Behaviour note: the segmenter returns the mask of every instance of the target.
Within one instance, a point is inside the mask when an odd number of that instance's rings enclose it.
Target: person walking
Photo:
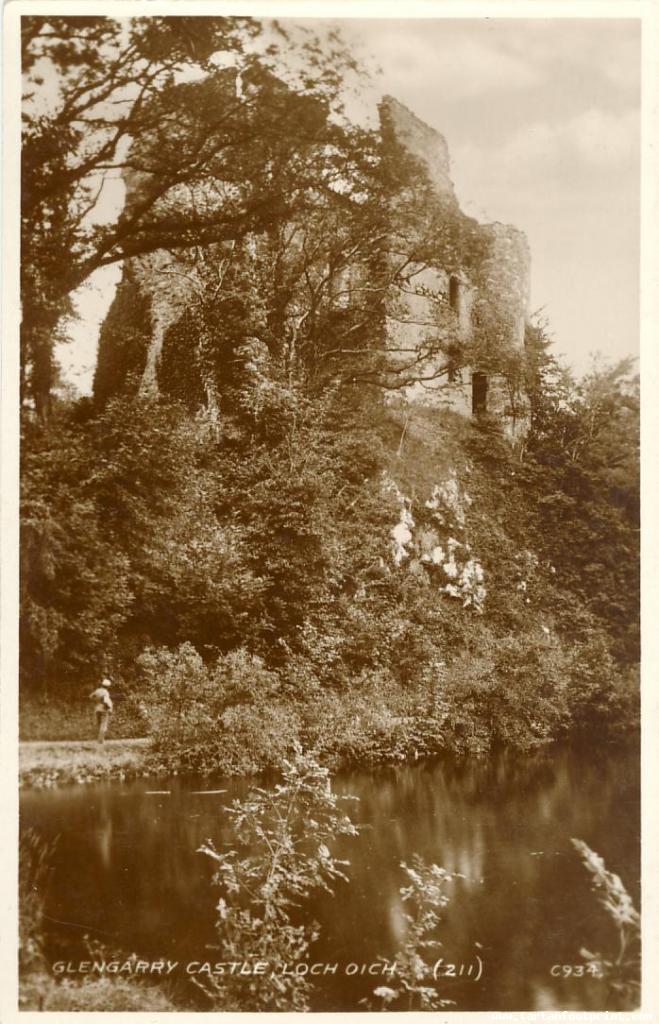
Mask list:
[[[99,743],[104,743],[110,716],[113,710],[113,703],[109,692],[109,688],[112,684],[111,678],[104,678],[100,686],[96,688],[90,696],[90,699],[95,701],[95,715],[97,727],[97,738]]]

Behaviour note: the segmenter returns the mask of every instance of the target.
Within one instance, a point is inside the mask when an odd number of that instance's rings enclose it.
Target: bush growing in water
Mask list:
[[[374,990],[374,995],[381,1000],[381,1008],[395,1010],[436,1010],[452,1004],[451,1000],[442,999],[432,982],[433,968],[425,958],[425,953],[442,945],[434,935],[440,922],[439,913],[450,901],[443,888],[452,876],[435,864],[426,864],[421,857],[415,855],[410,866],[402,862],[401,867],[407,876],[409,884],[400,889],[401,898],[410,908],[404,914],[407,929],[403,948],[395,956],[392,985],[380,986]]]
[[[265,973],[244,978],[227,974],[213,977],[204,987],[216,1008],[223,1010],[308,1010],[311,982],[305,977],[281,973],[284,966],[291,969],[303,961],[318,932],[315,924],[293,923],[298,902],[320,887],[331,892],[330,883],[346,877],[341,869],[346,862],[335,859],[327,844],[340,835],[357,835],[357,828],[339,808],[339,798],[332,792],[328,772],[309,755],[298,752],[294,760],[284,762],[283,780],[271,790],[256,788],[245,801],[235,801],[230,809],[237,848],[225,853],[217,850],[209,840],[200,849],[216,863],[215,883],[224,891],[218,903],[217,933],[225,960],[268,964]]]
[[[640,916],[620,877],[607,869],[604,860],[583,841],[573,838],[572,842],[591,876],[593,889],[597,894],[599,902],[615,926],[618,946],[616,953],[609,957],[582,948],[581,955],[590,962],[596,963],[604,969],[610,988],[621,1000],[620,1010],[638,1006],[640,991],[641,945]]]
[[[50,871],[49,862],[55,845],[43,841],[35,830],[29,829],[21,834],[19,842],[19,965],[21,972],[38,972],[46,969],[43,947],[44,943],[44,921],[45,903]]]
[[[343,870],[348,862],[336,859],[329,846],[340,835],[356,836],[359,830],[339,808],[340,799],[332,792],[329,774],[312,755],[298,750],[293,760],[285,762],[281,782],[271,790],[256,788],[244,801],[235,800],[229,809],[233,825],[232,850],[220,853],[209,839],[199,850],[213,859],[216,866],[213,882],[223,890],[218,903],[217,935],[224,960],[266,965],[264,971],[240,977],[229,972],[194,981],[205,992],[215,1009],[226,1011],[309,1011],[313,985],[306,973],[295,974],[295,967],[304,963],[319,926],[302,919],[303,901],[319,888],[331,892],[332,882],[349,880]],[[391,965],[392,987],[382,986],[374,991],[383,1008],[434,1010],[446,1005],[431,982],[432,971],[425,954],[440,944],[434,935],[440,922],[439,911],[449,902],[443,888],[451,876],[435,864],[428,865],[416,854],[411,865],[401,864],[409,883],[400,890],[401,898],[411,908],[404,914],[407,932],[403,947]]]

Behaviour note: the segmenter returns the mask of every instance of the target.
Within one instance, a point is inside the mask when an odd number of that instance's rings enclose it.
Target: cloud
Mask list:
[[[582,74],[601,76],[621,87],[638,90],[640,82],[640,22],[639,18],[607,19],[588,18],[544,19],[501,21],[494,23],[492,34],[499,34],[513,53],[532,56],[535,64],[540,65],[549,73],[555,73],[557,69],[578,68]]]
[[[638,157],[640,138],[640,118],[637,110],[631,109],[617,113],[607,112],[595,109],[590,109],[575,117],[565,128],[565,143],[572,146],[582,159],[588,164],[618,165],[635,161]]]
[[[450,95],[452,101],[483,96],[491,92],[528,88],[537,85],[541,79],[530,57],[510,52],[505,46],[496,44],[482,35],[464,31],[456,32],[453,26],[424,22],[406,22],[402,32],[395,22],[378,21],[369,23],[359,22],[358,34],[386,71],[387,90],[395,92],[397,80],[403,83],[405,92],[418,88],[428,88],[429,82],[439,103],[444,93]]]
[[[640,119],[636,108],[617,112],[591,108],[576,114],[570,119],[554,123],[539,120],[523,125],[497,148],[481,145],[475,140],[453,146],[453,168],[457,185],[462,176],[471,178],[475,169],[486,167],[489,181],[506,182],[507,188],[541,178],[545,182],[556,177],[568,177],[576,184],[594,173],[610,172],[635,174],[639,159]]]
[[[555,168],[551,165],[571,163],[578,170],[581,164],[584,168],[613,167],[637,162],[640,136],[640,119],[637,109],[629,109],[618,112],[590,108],[565,121],[550,125],[542,122],[533,123],[521,130],[503,147],[500,157],[503,163],[519,162],[530,171],[534,171],[539,161],[550,171]]]
[[[341,30],[351,38],[357,39],[378,58],[388,77],[400,78],[407,88],[431,82],[434,90],[438,82],[452,99],[481,97],[487,102],[488,93],[532,88],[538,85],[556,83],[560,77],[577,75],[584,87],[611,88],[628,102],[638,95],[640,79],[640,23],[638,19],[520,18],[509,19],[480,17],[469,19],[384,19],[341,21]],[[443,94],[438,93],[437,100],[442,102]]]

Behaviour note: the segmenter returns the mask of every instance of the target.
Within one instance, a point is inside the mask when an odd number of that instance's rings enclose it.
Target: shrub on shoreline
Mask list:
[[[153,750],[150,759],[162,771],[244,775],[279,768],[299,743],[332,768],[412,761],[446,752],[483,753],[500,746],[525,751],[568,737],[587,721],[600,738],[634,729],[632,704],[622,685],[612,688],[607,675],[610,665],[593,665],[598,647],[585,644],[572,655],[552,639],[523,636],[503,640],[493,637],[478,655],[464,655],[448,666],[438,662],[404,686],[389,669],[362,672],[349,687],[338,689],[324,685],[310,662],[299,657],[273,671],[260,661],[240,650],[206,665],[192,646],[148,652],[141,660],[142,688],[152,706]],[[584,685],[577,685],[590,666],[590,705],[599,699],[597,717],[584,704]]]

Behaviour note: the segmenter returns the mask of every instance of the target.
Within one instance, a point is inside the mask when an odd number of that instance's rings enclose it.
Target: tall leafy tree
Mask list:
[[[262,27],[247,17],[157,17],[126,19],[37,15],[22,18],[22,53],[24,81],[22,172],[22,391],[43,418],[48,414],[54,377],[53,347],[60,318],[70,310],[70,295],[97,268],[166,246],[177,248],[240,236],[249,227],[271,220],[285,201],[277,178],[278,138],[305,137],[327,123],[318,102],[335,103],[341,78],[341,62],[351,61],[338,44],[322,58],[319,46],[308,41],[303,56],[315,69],[297,88],[270,89],[270,104],[263,104],[261,92],[274,82],[267,69],[278,51],[276,42],[262,48],[262,58],[256,56],[252,44]],[[132,199],[115,218],[99,218],[99,205],[109,177],[132,176]],[[207,189],[192,218],[182,216],[171,195],[215,182],[215,201],[210,201]],[[219,68],[214,56],[228,53],[238,69]],[[243,187],[247,166],[252,169],[248,188]]]
[[[596,363],[580,380],[540,347],[532,393],[532,417],[528,448],[535,466],[541,534],[550,557],[566,586],[605,622],[615,639],[615,654],[627,661],[639,660],[640,426],[639,379],[629,358],[611,366]]]

